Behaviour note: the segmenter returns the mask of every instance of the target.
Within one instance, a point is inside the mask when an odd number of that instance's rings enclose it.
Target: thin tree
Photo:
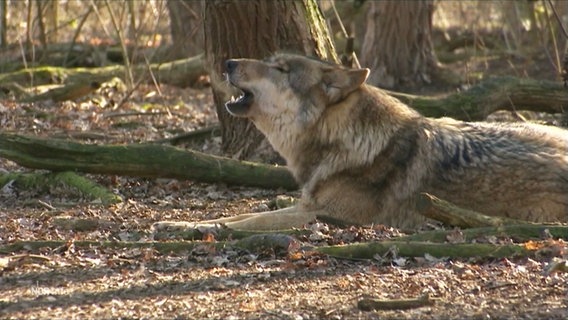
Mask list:
[[[5,48],[7,45],[6,40],[7,42],[7,18],[8,14],[7,9],[7,0],[0,0],[0,48]]]
[[[170,17],[170,27],[173,45],[170,51],[172,59],[176,59],[194,56],[203,52],[203,34],[202,11],[202,2],[193,0],[168,0],[167,5]]]
[[[239,159],[250,159],[260,153],[271,156],[259,158],[268,162],[275,160],[274,153],[271,148],[265,148],[268,144],[262,135],[250,121],[229,116],[223,105],[230,97],[227,91],[227,85],[223,83],[224,61],[230,58],[263,58],[279,51],[301,53],[337,62],[337,56],[324,19],[315,0],[289,1],[238,1],[204,1],[204,12],[205,48],[207,64],[210,68],[210,72],[215,104],[222,131],[222,148],[225,153]]]

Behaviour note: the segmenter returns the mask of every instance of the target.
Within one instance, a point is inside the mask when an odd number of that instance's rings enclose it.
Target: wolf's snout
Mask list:
[[[229,73],[231,73],[237,68],[238,62],[234,60],[226,60],[225,63],[226,71]]]

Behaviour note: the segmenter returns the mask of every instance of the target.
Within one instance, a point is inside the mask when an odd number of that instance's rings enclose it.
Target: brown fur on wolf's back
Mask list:
[[[568,221],[568,132],[559,128],[522,123],[513,124],[470,123],[446,119],[432,119],[424,117],[380,89],[364,84],[368,69],[353,70],[297,55],[280,54],[263,61],[245,59],[227,60],[228,80],[245,93],[242,97],[227,102],[227,110],[235,115],[250,118],[286,160],[290,170],[303,187],[300,206],[283,211],[252,214],[209,221],[205,223],[225,223],[229,227],[247,229],[278,229],[301,225],[316,216],[352,224],[380,223],[400,227],[416,227],[425,220],[415,209],[415,202],[420,192],[427,192],[457,205],[491,215],[499,215],[532,221]]]

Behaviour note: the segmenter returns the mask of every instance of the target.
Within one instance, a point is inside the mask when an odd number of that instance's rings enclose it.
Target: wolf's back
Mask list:
[[[512,124],[468,123],[446,119],[432,120],[435,128],[429,142],[434,159],[430,168],[432,180],[428,186],[428,191],[452,202],[491,215],[502,215],[534,221],[568,221],[568,132],[558,128],[532,124],[516,123]]]

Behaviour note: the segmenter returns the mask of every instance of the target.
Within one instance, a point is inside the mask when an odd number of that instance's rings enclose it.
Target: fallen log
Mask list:
[[[466,242],[470,242],[480,238],[488,239],[490,237],[507,237],[512,239],[516,242],[524,242],[534,240],[543,240],[549,237],[556,239],[568,239],[568,225],[556,225],[534,224],[525,223],[523,224],[505,225],[501,226],[474,228],[460,230],[462,237],[462,241]],[[453,236],[454,230],[432,230],[401,237],[396,239],[398,241],[417,241],[440,242],[446,242],[449,238]]]
[[[469,228],[517,224],[524,223],[521,221],[504,217],[489,216],[467,209],[461,208],[453,204],[429,194],[423,192],[418,199],[416,207],[417,211],[428,218],[439,221],[447,225],[463,228]]]
[[[550,113],[562,113],[568,103],[568,92],[561,83],[541,80],[525,79],[507,76],[490,78],[463,91],[440,96],[426,97],[388,91],[389,94],[397,98],[427,117],[450,117],[456,119],[468,121],[479,121],[484,119],[490,114],[499,110],[525,110]]]
[[[32,188],[39,189],[48,189],[51,187],[63,185],[70,188],[93,201],[99,201],[104,205],[118,203],[122,201],[121,197],[113,193],[107,189],[83,177],[72,172],[67,172],[45,173],[37,172],[39,173],[20,173],[0,174],[0,188],[9,183],[14,183],[22,188],[28,189]]]
[[[405,310],[427,306],[434,305],[438,299],[430,298],[428,294],[425,294],[417,298],[405,299],[382,299],[364,298],[359,300],[357,304],[358,308],[363,311],[384,310]]]
[[[39,138],[6,133],[0,133],[0,156],[13,161],[24,167],[57,171],[77,171],[86,173],[109,174],[150,178],[168,178],[185,179],[211,183],[226,183],[232,185],[237,185],[272,189],[283,188],[289,190],[297,190],[297,184],[286,168],[282,167],[236,160],[178,148],[172,146],[151,144],[111,145],[98,145],[84,144],[63,140]]]
[[[124,66],[120,65],[113,65],[109,66],[96,68],[74,68],[52,67],[45,66],[28,69],[24,69],[9,73],[4,74],[0,74],[0,84],[5,83],[16,83],[23,86],[48,84],[57,83],[90,84],[94,82],[103,83],[115,77],[124,78],[126,70]],[[165,63],[157,63],[148,65],[142,64],[132,65],[132,72],[135,78],[146,78],[151,82],[150,71],[158,82],[183,87],[190,86],[198,82],[199,78],[206,73],[202,54],[197,56]]]
[[[358,243],[345,245],[329,246],[314,248],[318,252],[338,258],[349,259],[373,259],[378,256],[382,256],[390,252],[396,251],[398,256],[405,257],[424,257],[425,253],[437,258],[461,258],[484,257],[496,258],[515,257],[531,257],[535,254],[535,250],[530,250],[523,246],[515,244],[501,245],[497,245],[482,243],[461,243],[457,244],[445,243],[434,243],[414,241],[410,242],[398,241],[394,240],[369,243]]]
[[[306,250],[323,254],[342,259],[374,259],[378,256],[382,256],[395,250],[398,256],[405,257],[423,257],[427,254],[437,258],[499,258],[522,257],[534,257],[538,250],[521,245],[513,244],[499,245],[476,243],[460,244],[390,241],[369,243],[356,243],[347,245],[314,247],[308,248]],[[210,245],[218,250],[231,246],[255,252],[264,252],[268,246],[277,250],[295,250],[300,249],[293,237],[284,235],[270,234],[268,235],[257,235],[233,241],[178,241],[170,242],[86,241],[48,240],[26,241],[17,241],[0,247],[0,253],[6,254],[23,251],[36,252],[43,248],[59,249],[64,250],[71,245],[80,248],[93,248],[97,247],[110,248],[152,248],[163,254],[176,253],[191,251],[197,246]],[[268,244],[262,242],[268,239]],[[541,250],[545,246],[538,246]]]

